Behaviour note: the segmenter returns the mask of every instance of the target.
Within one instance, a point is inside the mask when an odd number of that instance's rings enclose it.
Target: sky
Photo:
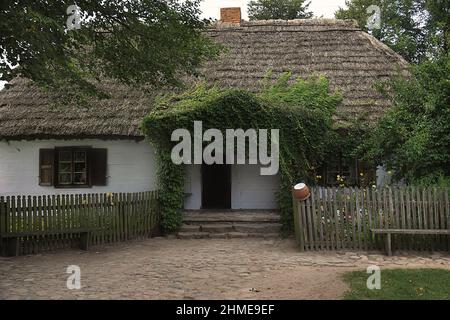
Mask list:
[[[203,0],[201,4],[201,9],[203,13],[202,18],[212,18],[219,19],[220,15],[220,8],[231,7],[241,7],[242,13],[242,17],[244,20],[248,20],[247,9],[247,5],[250,0]],[[334,18],[334,12],[340,7],[345,7],[345,0],[311,0],[311,3],[308,9],[313,12],[315,17]]]
[[[201,4],[201,9],[203,13],[201,18],[211,18],[220,19],[220,8],[231,7],[241,7],[242,13],[242,17],[244,20],[248,20],[247,9],[247,4],[250,0],[203,0]],[[345,7],[345,0],[311,0],[311,3],[308,9],[313,12],[315,17],[334,18],[334,12],[340,7]],[[0,81],[0,91],[3,87],[4,82]]]

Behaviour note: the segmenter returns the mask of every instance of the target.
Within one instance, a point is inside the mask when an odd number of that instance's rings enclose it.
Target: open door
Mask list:
[[[217,164],[210,165],[202,164],[202,209],[231,209],[231,165]]]

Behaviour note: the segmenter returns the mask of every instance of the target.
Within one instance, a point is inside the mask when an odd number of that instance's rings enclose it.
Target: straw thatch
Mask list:
[[[373,87],[374,81],[386,79],[407,67],[407,63],[398,55],[386,46],[361,30],[351,21],[343,21],[318,19],[314,20],[271,21],[242,22],[239,26],[218,23],[206,31],[209,36],[229,48],[219,60],[207,63],[203,69],[203,78],[211,82],[216,82],[222,86],[257,90],[259,81],[266,77],[268,69],[272,71],[272,78],[276,78],[283,72],[290,71],[296,76],[305,77],[312,74],[324,74],[330,79],[331,90],[338,90],[344,95],[344,100],[337,113],[341,121],[367,112],[369,119],[376,119],[389,104]],[[0,139],[69,138],[93,137],[106,138],[142,138],[138,125],[151,108],[154,98],[135,89],[109,82],[101,83],[101,88],[110,94],[112,98],[96,101],[93,107],[80,107],[73,103],[62,107],[54,103],[57,99],[55,95],[36,87],[23,79],[14,79],[11,88],[0,91]]]

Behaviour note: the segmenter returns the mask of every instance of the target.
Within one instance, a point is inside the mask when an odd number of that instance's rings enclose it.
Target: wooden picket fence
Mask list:
[[[70,233],[64,234],[65,230],[69,231],[83,228],[91,230],[90,235],[90,245],[97,245],[150,237],[158,229],[159,221],[158,195],[156,191],[127,193],[77,194],[30,196],[0,196],[0,237],[9,233],[40,233],[40,235],[21,236],[20,254],[35,254],[39,252],[77,246],[80,235]],[[45,235],[45,231],[52,234],[55,230],[61,234]]]
[[[296,238],[301,250],[383,250],[385,245],[383,241],[383,235],[373,235],[369,229],[450,229],[450,210],[448,190],[443,188],[396,187],[388,188],[323,188],[319,187],[311,189],[311,196],[305,201],[293,200],[295,230]],[[443,235],[393,235],[393,250],[424,250],[429,251],[450,249],[450,237]]]

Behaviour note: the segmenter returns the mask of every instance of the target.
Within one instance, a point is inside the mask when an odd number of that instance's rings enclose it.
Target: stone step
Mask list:
[[[180,232],[198,232],[221,233],[219,234],[230,232],[259,233],[279,233],[281,229],[281,224],[277,223],[223,223],[219,224],[205,223],[195,223],[191,224],[183,224],[180,229]]]
[[[257,233],[279,233],[281,230],[281,226],[283,226],[279,223],[257,223],[259,224],[252,223],[248,223],[242,224],[244,223],[241,223],[237,224],[233,224],[234,231],[238,232]]]
[[[202,232],[219,233],[225,233],[234,231],[234,229],[233,224],[229,223],[230,224],[201,224],[201,228],[200,226]]]
[[[207,210],[197,210],[193,211],[185,211],[183,214],[183,222],[190,224],[194,223],[196,224],[201,223],[205,224],[210,223],[248,223],[269,222],[276,223],[280,221],[280,216],[279,212],[271,210],[250,210],[228,211],[219,210],[215,211]]]
[[[179,232],[176,236],[180,239],[207,239],[205,238],[214,239],[225,239],[248,238],[263,238],[265,239],[276,238],[280,237],[278,233],[256,233],[234,232],[220,233],[198,232]]]
[[[200,232],[200,225],[195,225],[183,224],[180,228],[179,232]]]

